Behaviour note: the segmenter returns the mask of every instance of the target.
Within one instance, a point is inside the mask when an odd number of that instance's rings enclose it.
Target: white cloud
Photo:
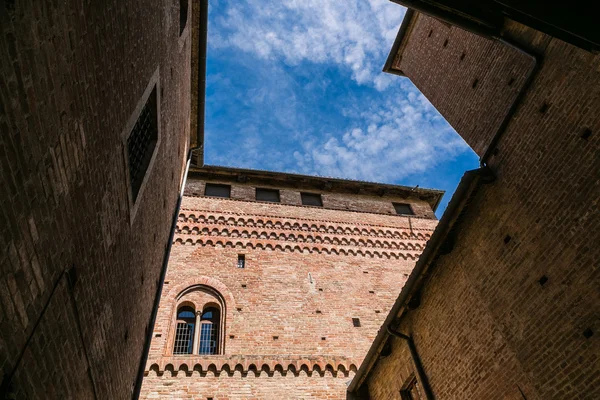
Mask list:
[[[304,173],[381,182],[396,182],[415,174],[420,174],[444,163],[469,150],[468,146],[440,116],[423,95],[412,90],[364,111],[347,110],[346,114],[352,121],[351,127],[340,136],[329,135],[319,140],[314,138],[305,143],[302,151],[293,152],[297,168]]]
[[[279,2],[275,1],[247,0],[232,2],[226,5],[217,1],[214,5],[218,13],[212,20],[215,26],[210,27],[211,45],[216,48],[233,47],[264,59],[283,61],[289,65],[297,65],[304,61],[319,63],[333,63],[348,71],[357,83],[372,86],[379,90],[387,88],[393,81],[391,77],[380,73],[382,67],[405,12],[404,8],[392,3],[388,0],[348,0],[341,2],[337,0],[291,0]]]

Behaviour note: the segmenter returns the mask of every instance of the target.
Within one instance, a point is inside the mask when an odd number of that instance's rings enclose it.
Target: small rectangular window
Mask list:
[[[245,255],[243,254],[239,254],[238,257],[237,267],[242,269],[245,268]]]
[[[353,326],[355,327],[359,327],[361,326],[360,319],[358,318],[352,318]]]
[[[133,201],[136,200],[149,165],[158,139],[158,124],[156,87],[154,87],[141,111],[130,134],[127,139],[127,151],[129,166],[129,172]]]
[[[418,383],[415,376],[411,375],[405,383],[400,391],[400,395],[402,400],[420,400],[421,398],[417,389]]]
[[[320,194],[312,193],[306,193],[302,192],[301,195],[302,204],[305,205],[312,206],[316,206],[323,207],[321,195]]]
[[[205,196],[218,197],[226,198],[230,198],[231,192],[231,185],[218,184],[206,183],[205,190]]]
[[[275,202],[280,202],[280,197],[279,190],[274,189],[256,188],[256,200],[258,201]]]
[[[410,205],[405,203],[392,203],[397,214],[402,215],[414,215],[414,213]]]

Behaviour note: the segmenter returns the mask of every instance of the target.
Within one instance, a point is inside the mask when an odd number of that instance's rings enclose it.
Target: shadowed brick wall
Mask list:
[[[17,398],[129,399],[141,356],[172,216],[175,207],[189,135],[190,61],[189,25],[180,37],[179,2],[108,1],[96,2],[63,1],[57,2],[0,1],[0,266],[0,377],[4,393]],[[123,131],[157,69],[161,137],[157,155],[135,217],[131,225]],[[70,285],[64,272],[74,267]]]
[[[533,65],[531,59],[517,50],[499,42],[486,39],[463,30],[417,13],[408,29],[407,36],[411,39],[404,41],[391,67],[400,70],[410,79],[474,150],[477,154],[481,155],[497,130]]]
[[[599,266],[600,258],[600,178],[600,57],[512,22],[505,35],[541,55],[541,67],[489,162],[498,178],[494,183],[482,186],[464,213],[453,251],[439,258],[423,290],[420,307],[406,315],[398,329],[404,333],[412,334],[434,394],[438,399],[595,399],[600,397],[600,318]],[[489,134],[505,109],[512,87],[506,83],[515,75],[514,85],[518,85],[522,60],[519,53],[420,14],[407,37],[400,67],[463,137],[480,153],[489,141]],[[379,361],[367,380],[371,399],[399,399],[401,386],[415,370],[405,343],[393,338],[391,355]],[[477,96],[470,85],[477,75],[482,94]],[[467,54],[461,64],[461,53]]]
[[[204,197],[204,180],[189,180],[182,205],[146,370],[141,398],[179,398],[191,395],[206,398],[222,399],[345,398],[347,383],[352,377],[437,223],[429,203],[419,199],[322,191],[323,207],[301,206],[300,187],[282,187],[280,204],[254,201],[255,188],[250,184],[232,184],[232,199]],[[225,304],[224,352],[218,355],[173,355],[175,317],[178,304],[195,299],[191,296],[179,297],[185,289],[200,283],[220,292]],[[391,201],[410,203],[416,215],[411,217],[396,215]],[[245,255],[245,269],[237,268],[238,254]],[[354,327],[352,318],[360,318],[360,327]]]

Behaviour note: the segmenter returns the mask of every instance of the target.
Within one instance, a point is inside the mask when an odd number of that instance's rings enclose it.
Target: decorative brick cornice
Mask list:
[[[279,232],[262,230],[231,229],[209,225],[202,228],[196,227],[191,228],[185,225],[176,231],[177,237],[174,242],[181,238],[184,242],[191,238],[194,243],[198,236],[217,237],[226,237],[234,239],[238,238],[245,239],[258,239],[280,241],[284,241],[296,243],[309,243],[374,248],[379,248],[401,250],[423,251],[424,243],[419,243],[418,239],[412,240],[404,240],[400,241],[392,239],[366,239],[362,237],[356,237],[338,236],[327,234],[322,235],[318,234],[314,235],[309,232],[305,233],[289,232]]]
[[[434,228],[412,228],[413,236],[409,228],[401,228],[391,226],[343,222],[297,218],[289,219],[263,215],[250,215],[234,213],[219,212],[228,216],[204,215],[212,212],[208,210],[198,210],[182,209],[179,215],[178,226],[182,227],[184,223],[220,224],[238,227],[280,229],[310,232],[331,233],[354,235],[408,239],[428,240]],[[306,221],[301,223],[296,221]]]
[[[358,361],[347,357],[327,356],[293,355],[226,355],[204,356],[183,355],[179,356],[162,357],[157,360],[149,360],[144,375],[155,374],[161,376],[166,373],[172,376],[204,376],[208,373],[215,375],[225,374],[232,375],[237,372],[241,374],[253,373],[257,376],[264,374],[271,376],[277,372],[281,375],[292,374],[297,377],[303,370],[307,375],[317,375],[323,377],[328,373],[332,375],[342,374],[346,376],[356,373]]]
[[[175,244],[185,245],[208,246],[228,248],[237,248],[242,249],[246,248],[278,251],[287,252],[301,252],[323,254],[354,256],[373,257],[392,259],[417,260],[422,251],[415,251],[414,253],[393,251],[367,250],[351,248],[335,247],[328,247],[321,245],[299,245],[281,244],[274,241],[263,240],[259,241],[247,241],[239,240],[234,242],[224,239],[198,239],[194,240],[190,238],[184,240],[183,238],[177,238]]]

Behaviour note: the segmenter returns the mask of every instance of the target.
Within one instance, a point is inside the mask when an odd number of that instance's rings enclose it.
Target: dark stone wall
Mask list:
[[[600,397],[599,320],[600,206],[600,57],[514,23],[507,28],[506,36],[541,54],[541,68],[488,163],[499,177],[494,183],[482,186],[464,213],[453,252],[439,258],[423,290],[420,307],[406,315],[398,330],[413,336],[436,399],[594,399]],[[481,70],[486,74],[480,80],[481,88],[506,87],[510,71],[520,62],[510,50],[420,15],[410,37],[401,63],[412,63],[401,67],[466,140],[479,151],[486,147],[491,129],[485,116],[501,115],[507,104],[502,89],[494,96],[479,98],[471,92],[470,79]],[[392,355],[379,361],[367,381],[372,399],[398,398],[401,386],[415,370],[405,343],[392,338]],[[443,48],[444,37],[428,41],[419,33],[450,31],[449,50]],[[444,50],[458,55],[454,72],[445,67]],[[413,76],[411,71],[425,71],[432,76],[423,81],[423,72]],[[461,52],[467,52],[462,67],[458,64]],[[418,53],[405,53],[417,48],[412,40],[419,43]],[[461,73],[469,79],[456,79]],[[430,82],[439,82],[437,90]]]
[[[141,357],[151,311],[182,174],[189,135],[190,71],[190,26],[180,36],[179,1],[155,2],[129,1],[68,1],[38,2],[0,1],[0,340],[0,368],[4,391],[15,398],[75,398],[124,399],[130,397]],[[160,143],[133,221],[128,195],[129,187],[123,134],[146,88],[158,69]]]

